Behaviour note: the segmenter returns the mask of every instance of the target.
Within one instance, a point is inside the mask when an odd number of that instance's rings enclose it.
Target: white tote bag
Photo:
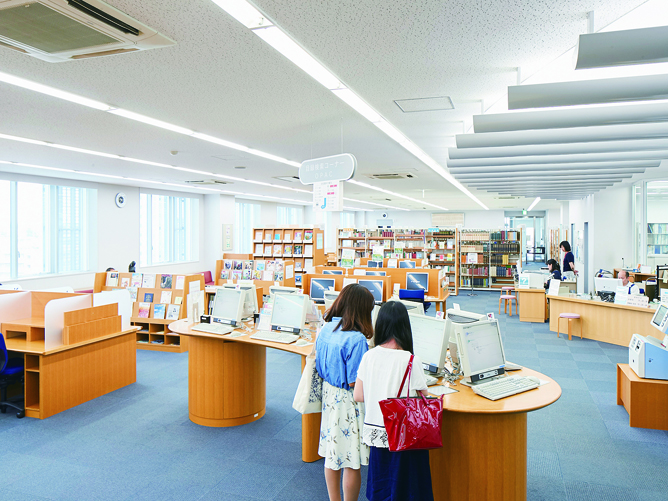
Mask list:
[[[292,407],[300,413],[304,414],[317,413],[322,411],[322,387],[323,381],[320,377],[316,369],[315,358],[315,345],[313,351],[307,356],[305,365],[293,402]]]

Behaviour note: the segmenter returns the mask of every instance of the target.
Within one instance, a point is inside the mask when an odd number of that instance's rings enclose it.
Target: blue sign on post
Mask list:
[[[307,160],[303,162],[300,167],[299,174],[300,181],[305,185],[328,181],[342,181],[350,179],[354,176],[356,170],[357,164],[356,158],[351,154],[346,153],[332,156]]]

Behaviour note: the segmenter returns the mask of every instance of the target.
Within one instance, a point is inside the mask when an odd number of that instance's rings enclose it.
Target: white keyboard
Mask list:
[[[427,386],[432,386],[436,384],[438,380],[438,378],[432,376],[425,373],[424,375],[426,380]]]
[[[533,389],[537,388],[539,384],[531,379],[520,376],[508,376],[486,383],[481,383],[477,385],[472,385],[471,387],[475,393],[488,399],[492,400],[496,400]]]
[[[299,335],[295,334],[282,333],[278,332],[270,331],[261,331],[263,332],[258,332],[250,336],[251,339],[266,341],[276,342],[285,344],[289,344],[294,342],[299,339]]]
[[[231,333],[235,329],[232,327],[224,324],[216,323],[209,323],[211,324],[204,323],[200,323],[202,324],[195,325],[191,327],[191,330],[209,333],[214,334],[223,335]]]

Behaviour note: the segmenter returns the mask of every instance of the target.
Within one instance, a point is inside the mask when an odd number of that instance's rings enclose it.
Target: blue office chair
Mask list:
[[[419,290],[399,289],[399,299],[404,300],[418,302],[423,304],[425,313],[432,304],[424,301],[425,294],[425,290]]]
[[[25,417],[25,409],[7,400],[7,389],[10,384],[21,383],[23,386],[24,378],[24,366],[22,358],[9,358],[4,338],[0,333],[0,412],[5,414],[8,406],[19,411],[16,415],[18,419]]]

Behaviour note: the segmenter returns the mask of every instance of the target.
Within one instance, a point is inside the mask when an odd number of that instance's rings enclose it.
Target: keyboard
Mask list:
[[[438,378],[432,376],[425,373],[424,375],[426,380],[427,386],[431,386],[436,384],[438,380]]]
[[[204,323],[200,323],[202,324],[195,325],[191,327],[191,330],[196,331],[204,332],[212,334],[224,335],[233,332],[234,328],[230,326],[218,323],[209,323],[211,324]]]
[[[496,400],[537,388],[539,384],[531,379],[520,376],[508,376],[486,383],[482,383],[470,386],[476,394],[491,400]]]
[[[299,339],[299,335],[295,334],[282,333],[278,332],[270,331],[261,331],[263,332],[258,332],[250,336],[251,339],[258,340],[276,342],[285,344],[289,344],[294,342]]]

